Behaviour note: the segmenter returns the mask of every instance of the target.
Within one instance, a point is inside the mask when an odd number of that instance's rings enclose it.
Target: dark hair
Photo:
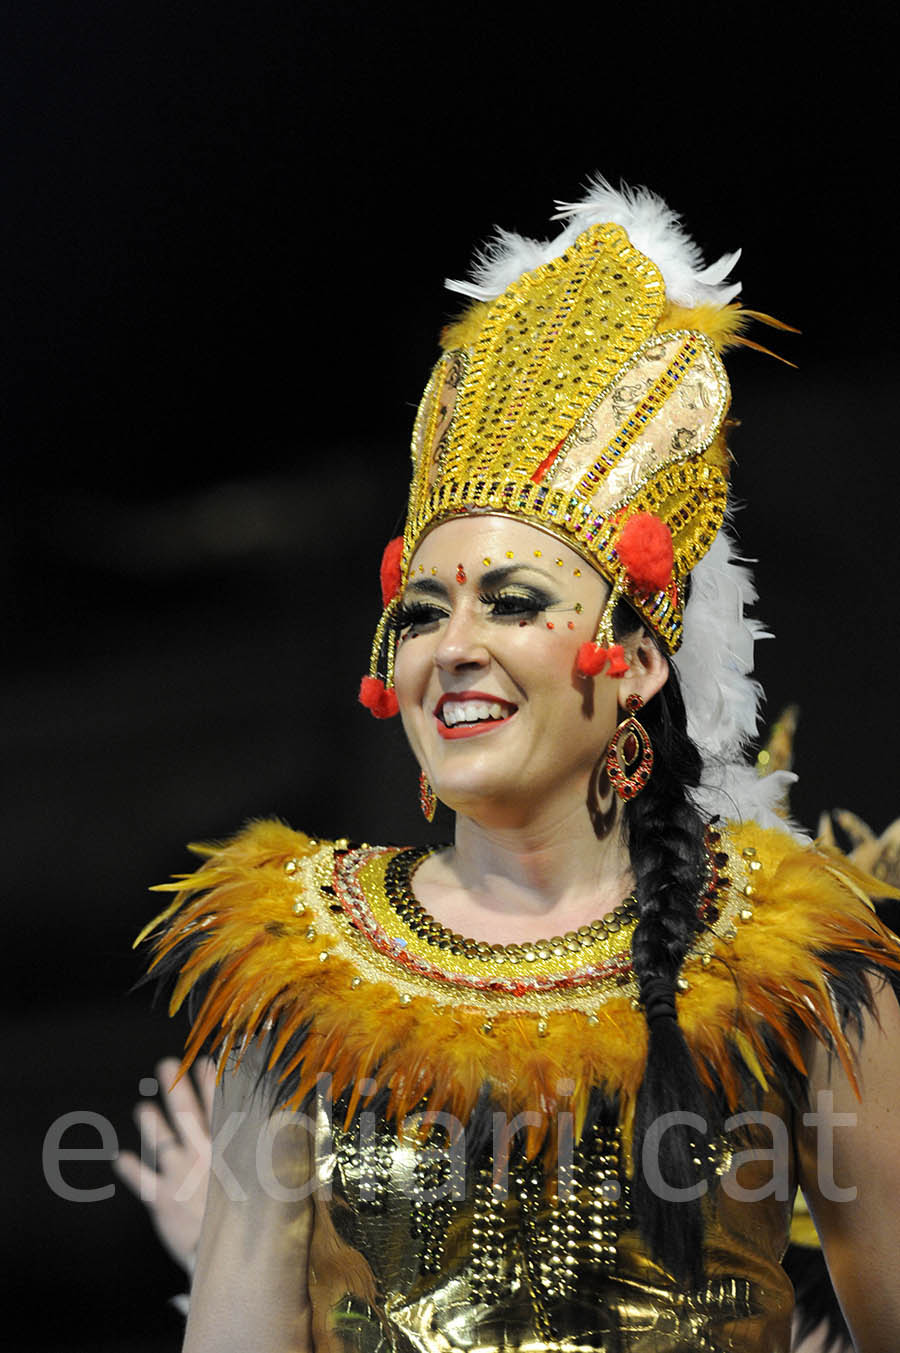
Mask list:
[[[653,744],[654,768],[645,789],[625,804],[624,819],[639,919],[632,940],[632,961],[648,1023],[648,1055],[635,1109],[633,1144],[635,1174],[632,1194],[635,1219],[654,1257],[682,1279],[698,1283],[703,1273],[703,1225],[700,1201],[669,1201],[652,1188],[643,1170],[643,1147],[649,1129],[664,1113],[698,1113],[710,1126],[717,1117],[700,1082],[696,1065],[677,1020],[674,998],[680,967],[699,925],[698,902],[706,868],[705,825],[688,792],[699,783],[702,763],[699,751],[687,734],[686,713],[676,671],[670,667],[669,680],[638,714]],[[663,1131],[655,1154],[663,1181],[673,1189],[688,1188],[699,1180],[708,1159],[709,1136],[678,1122]],[[619,601],[612,618],[617,640],[646,627],[627,602]]]

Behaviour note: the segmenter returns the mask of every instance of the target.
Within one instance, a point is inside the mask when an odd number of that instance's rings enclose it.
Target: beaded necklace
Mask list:
[[[546,938],[503,944],[471,939],[451,930],[426,911],[415,897],[412,890],[412,877],[417,867],[427,858],[445,847],[429,845],[399,851],[388,863],[385,874],[385,893],[391,907],[413,932],[430,943],[453,954],[489,960],[495,963],[533,961],[578,952],[619,931],[621,926],[637,919],[637,904],[634,896],[629,896],[605,915],[575,930]]]

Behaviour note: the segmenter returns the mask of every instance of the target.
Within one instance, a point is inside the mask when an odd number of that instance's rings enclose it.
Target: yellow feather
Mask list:
[[[323,1074],[332,1074],[334,1096],[352,1090],[351,1115],[360,1100],[359,1079],[371,1074],[390,1090],[390,1109],[399,1121],[425,1097],[432,1109],[444,1108],[467,1123],[486,1081],[509,1118],[538,1104],[545,1108],[544,1124],[528,1128],[526,1153],[554,1150],[553,1120],[559,1108],[570,1108],[580,1136],[593,1086],[620,1097],[624,1140],[630,1153],[635,1099],[643,1077],[647,1044],[646,1021],[624,996],[615,995],[596,1007],[595,1024],[578,1011],[553,1015],[545,1038],[536,1039],[533,1014],[498,1014],[489,1037],[483,1030],[484,1012],[465,1003],[465,991],[451,992],[459,1002],[437,1014],[431,993],[399,1008],[396,988],[388,978],[350,989],[356,970],[351,959],[334,952],[325,966],[305,936],[308,920],[292,915],[296,884],[283,865],[317,848],[281,823],[256,823],[229,845],[204,848],[205,863],[179,887],[176,901],[141,933],[153,935],[154,965],[184,942],[192,946],[177,978],[170,1007],[175,1012],[200,979],[211,981],[189,1036],[182,1066],[186,1068],[207,1042],[239,1060],[248,1043],[266,1025],[276,1030],[269,1064],[283,1082],[296,1075],[284,1102],[297,1107]],[[752,851],[760,869],[754,875],[753,924],[741,924],[733,941],[717,940],[709,968],[691,967],[689,989],[678,996],[679,1022],[701,1069],[708,1066],[732,1105],[740,1094],[739,1058],[764,1090],[770,1088],[771,1071],[762,1034],[767,1032],[802,1073],[806,1073],[794,1019],[823,1041],[830,1040],[852,1078],[854,1052],[836,1017],[819,952],[849,950],[881,966],[900,970],[900,947],[872,912],[868,892],[900,894],[858,870],[835,852],[798,846],[787,834],[747,825],[730,829],[732,852]],[[304,1027],[306,1039],[285,1063],[282,1055]],[[559,1082],[574,1083],[571,1094]]]
[[[136,948],[145,941],[147,937],[151,934],[181,907],[181,898],[176,898],[166,909],[145,925],[133,942],[132,948]]]
[[[445,326],[440,336],[440,347],[446,352],[469,347],[476,341],[482,325],[484,315],[488,308],[488,302],[475,302],[464,310],[457,318]]]
[[[764,1091],[770,1090],[769,1083],[748,1037],[741,1029],[737,1028],[732,1033],[732,1039],[738,1048],[745,1063]]]
[[[751,321],[747,313],[737,303],[722,307],[707,302],[691,308],[668,302],[657,327],[662,333],[683,328],[704,333],[712,342],[718,354],[726,351],[736,343]]]

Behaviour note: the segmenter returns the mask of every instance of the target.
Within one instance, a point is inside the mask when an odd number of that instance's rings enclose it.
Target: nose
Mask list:
[[[435,664],[444,671],[451,672],[483,669],[489,665],[491,660],[489,649],[485,643],[482,622],[467,604],[455,608],[441,631],[440,639],[434,654]]]

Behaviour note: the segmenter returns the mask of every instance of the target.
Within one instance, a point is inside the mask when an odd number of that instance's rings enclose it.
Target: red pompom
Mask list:
[[[401,562],[403,547],[403,536],[398,536],[390,541],[385,548],[382,558],[380,569],[380,576],[383,604],[385,608],[396,594],[400,586],[401,580]]]
[[[610,677],[620,677],[630,670],[630,666],[625,660],[623,647],[617,644],[613,644],[608,651],[609,663],[609,668],[607,674]]]
[[[607,650],[595,642],[584,642],[579,648],[576,661],[576,670],[579,675],[586,677],[597,675],[602,671],[608,660]]]
[[[674,559],[671,531],[661,518],[650,512],[638,512],[628,519],[616,544],[618,556],[635,588],[646,593],[662,590],[670,582]]]
[[[378,677],[364,676],[361,681],[359,693],[359,702],[372,713],[374,717],[381,719],[392,717],[398,713],[398,700],[394,690],[385,688],[383,683]]]

